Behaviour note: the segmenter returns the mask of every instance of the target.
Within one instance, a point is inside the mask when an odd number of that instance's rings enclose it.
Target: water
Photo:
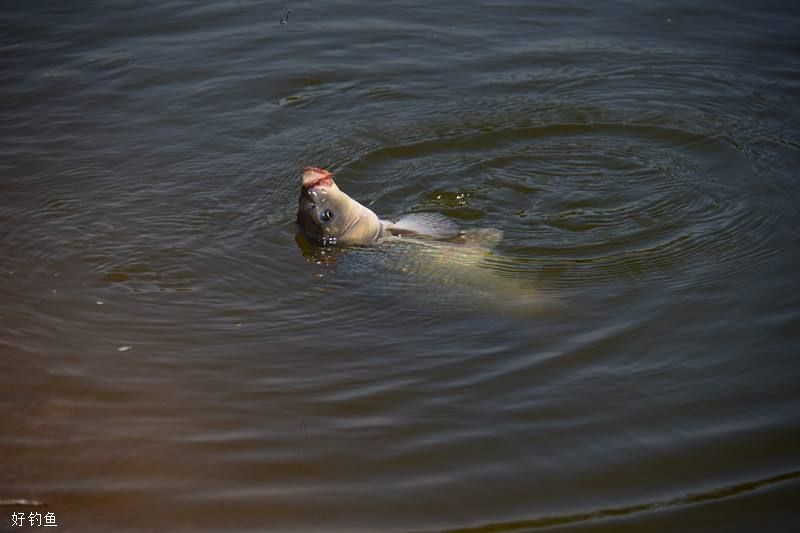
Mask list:
[[[114,2],[5,2],[0,9],[0,166],[0,513],[7,531],[14,512],[52,512],[66,531],[403,531],[464,530],[787,531],[796,528],[800,488],[800,294],[798,290],[800,9],[792,2],[606,2],[369,3],[365,2]],[[466,229],[495,228],[506,234],[479,272],[538,294],[549,304],[505,313],[506,292],[419,267],[418,254],[383,250],[311,251],[295,242],[294,217],[301,169],[312,164],[332,169],[341,188],[385,218],[416,210],[444,213]]]

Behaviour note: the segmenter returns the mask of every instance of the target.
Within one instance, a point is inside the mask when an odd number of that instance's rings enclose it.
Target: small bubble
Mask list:
[[[128,351],[132,349],[132,346],[122,346],[118,348],[119,353],[120,352],[124,352]]]
[[[104,302],[102,301],[97,300],[95,303],[98,305],[104,305]]]

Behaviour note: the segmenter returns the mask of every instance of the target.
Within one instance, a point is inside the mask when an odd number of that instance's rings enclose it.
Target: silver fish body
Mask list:
[[[404,216],[396,221],[381,220],[376,214],[341,191],[333,181],[331,172],[315,167],[305,169],[299,203],[297,221],[302,237],[297,240],[305,257],[316,263],[333,264],[340,260],[345,270],[391,273],[395,281],[405,279],[414,287],[427,286],[418,292],[422,299],[433,292],[447,294],[448,299],[463,297],[480,305],[489,303],[501,309],[528,310],[540,308],[543,301],[539,293],[517,279],[499,274],[497,267],[505,262],[491,251],[502,238],[502,232],[494,229],[477,229],[462,231],[446,217],[433,213],[418,213]],[[344,245],[351,249],[337,251],[327,245]],[[437,295],[436,300],[441,303],[442,298]]]

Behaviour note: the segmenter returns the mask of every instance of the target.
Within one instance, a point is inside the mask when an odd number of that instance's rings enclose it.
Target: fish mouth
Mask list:
[[[319,186],[330,186],[333,182],[332,178],[334,174],[327,170],[321,168],[319,167],[311,166],[305,168],[302,178],[302,185],[303,189],[308,190],[313,189]]]

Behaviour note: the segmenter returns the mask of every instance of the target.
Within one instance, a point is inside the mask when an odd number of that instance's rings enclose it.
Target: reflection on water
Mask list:
[[[389,6],[348,2],[292,4],[290,20],[253,2],[143,4],[114,1],[101,11],[82,4],[7,3],[2,10],[0,155],[0,530],[10,529],[14,512],[52,511],[65,531],[216,530],[439,530],[510,531],[555,528],[632,530],[793,530],[797,519],[790,502],[798,496],[798,347],[797,234],[798,101],[797,9],[789,4],[708,6],[653,2],[600,5],[494,3],[490,6],[409,3]],[[405,240],[358,248],[318,248],[294,235],[299,175],[311,163],[334,170],[341,188],[387,220],[411,212],[444,213],[466,232],[452,242]],[[486,229],[503,233],[503,240],[478,238]]]

